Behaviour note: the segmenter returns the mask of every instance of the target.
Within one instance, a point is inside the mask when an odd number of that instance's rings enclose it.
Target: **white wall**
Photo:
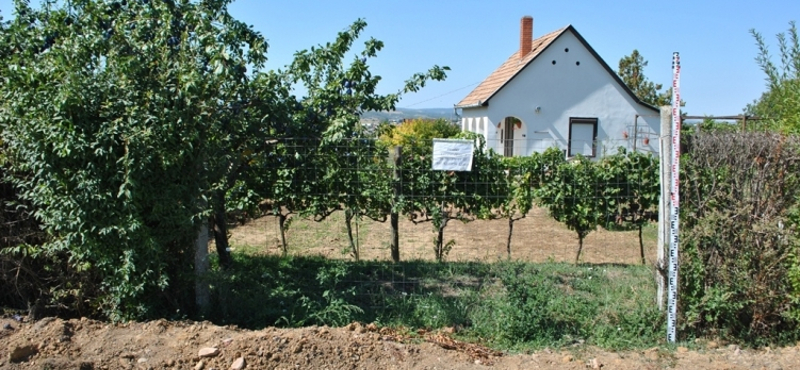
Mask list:
[[[522,129],[515,131],[514,155],[529,155],[534,151],[541,151],[552,145],[567,149],[570,117],[598,118],[597,155],[613,154],[619,146],[633,148],[634,126],[635,115],[639,115],[637,149],[657,153],[660,122],[657,111],[636,103],[570,30],[556,40],[491,99],[487,107],[467,108],[462,110],[462,125],[464,129],[484,134],[491,147],[501,154],[500,130],[497,126],[507,116],[514,116],[523,121]],[[649,137],[649,144],[644,145],[644,137]],[[624,132],[628,132],[628,139],[624,139]],[[537,114],[536,107],[542,108]]]

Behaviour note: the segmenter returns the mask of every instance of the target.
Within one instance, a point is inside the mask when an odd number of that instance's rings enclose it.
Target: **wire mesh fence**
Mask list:
[[[404,143],[399,162],[389,155],[390,146],[374,140],[332,143],[288,141],[276,144],[274,158],[258,170],[275,176],[270,189],[291,189],[291,202],[267,196],[270,209],[288,213],[287,203],[294,207],[287,235],[289,259],[283,259],[277,217],[265,217],[235,229],[233,245],[256,249],[263,258],[258,277],[225,293],[264,297],[270,309],[255,316],[264,322],[344,324],[356,320],[433,328],[464,326],[475,335],[495,340],[532,341],[567,344],[587,338],[587,342],[648,343],[663,337],[664,318],[655,305],[654,268],[640,265],[642,254],[647,262],[655,262],[656,228],[652,224],[659,186],[657,161],[650,155],[624,150],[592,160],[565,157],[559,147],[528,157],[505,158],[476,142],[475,166],[470,173],[431,170],[429,144]],[[778,135],[732,134],[709,135],[701,133],[685,138],[682,176],[686,200],[680,289],[683,318],[698,332],[735,322],[731,329],[770,334],[795,325],[782,318],[798,314],[788,302],[796,301],[797,261],[796,257],[797,139]],[[391,227],[387,217],[376,217],[392,211],[399,212],[400,262],[391,262]],[[725,303],[726,322],[704,314],[717,310]],[[583,237],[582,264],[546,262],[571,262]],[[749,317],[750,326],[741,326],[733,317]],[[291,166],[276,157],[305,161]],[[247,235],[260,237],[256,242],[235,239]],[[442,256],[442,241],[454,241]],[[354,244],[359,250],[360,262],[354,264]],[[347,228],[347,208],[355,216]]]
[[[619,329],[618,318],[634,311],[643,313],[633,321],[655,333],[660,324],[655,306],[636,311],[655,295],[651,268],[642,265],[642,251],[649,262],[655,261],[656,226],[650,226],[646,213],[656,208],[643,199],[658,190],[657,163],[651,155],[623,150],[604,156],[567,158],[561,148],[550,148],[530,156],[504,157],[491,148],[478,136],[466,136],[474,146],[471,171],[432,170],[432,140],[405,139],[395,142],[361,138],[330,141],[299,139],[273,141],[270,151],[251,164],[263,216],[232,229],[231,247],[252,257],[240,260],[248,266],[233,279],[215,281],[215,317],[246,325],[342,325],[357,321],[422,328],[470,328],[476,335],[504,340],[541,340],[551,343],[571,343],[596,329],[630,341],[642,340],[642,333]],[[637,225],[642,225],[645,248],[641,248]],[[581,246],[583,264],[573,264]],[[399,217],[395,228],[392,213]]]
[[[563,152],[566,158],[579,154],[590,157],[603,157],[616,154],[621,147],[628,151],[636,151],[658,155],[658,134],[640,132],[636,137],[627,135],[616,139],[608,138],[600,140],[563,139],[549,138],[544,139],[528,138],[496,138],[487,140],[487,147],[505,156],[526,156],[536,152],[542,152],[551,148],[557,148]]]
[[[534,261],[567,261],[584,240],[587,247],[584,261],[602,263],[635,263],[643,259],[637,225],[643,225],[643,237],[648,246],[645,259],[654,259],[655,227],[642,220],[652,218],[655,207],[648,200],[658,192],[657,162],[653,156],[642,151],[630,152],[621,145],[612,153],[608,151],[594,157],[567,157],[561,148],[553,147],[528,157],[503,157],[478,138],[474,136],[475,150],[472,171],[441,171],[432,169],[432,140],[406,140],[400,143],[399,157],[393,155],[396,145],[375,139],[346,139],[328,142],[314,139],[277,139],[260,161],[253,166],[261,187],[255,190],[263,201],[260,208],[268,215],[234,229],[231,242],[234,248],[248,248],[265,252],[374,260],[391,260],[392,236],[391,213],[398,214],[399,253],[402,260],[431,259],[462,261],[490,261],[512,258]]]

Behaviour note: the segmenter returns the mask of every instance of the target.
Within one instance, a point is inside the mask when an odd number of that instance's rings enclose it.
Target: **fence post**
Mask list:
[[[637,114],[636,113],[635,117],[633,135],[633,150],[631,151],[635,152],[637,151],[638,131],[638,119],[639,115]]]
[[[665,256],[666,247],[669,239],[669,229],[668,225],[669,219],[669,208],[670,186],[671,151],[672,107],[663,105],[660,109],[660,121],[659,160],[660,180],[661,188],[658,215],[658,232],[656,269],[657,289],[657,295],[656,299],[659,310],[663,312],[664,306],[664,296],[666,281],[666,268],[667,268]]]
[[[397,204],[401,191],[401,183],[400,170],[402,150],[402,146],[395,146],[390,156],[391,163],[393,164],[393,188],[392,207],[390,215],[391,231],[391,252],[392,260],[396,263],[400,261],[399,244],[399,228]]]

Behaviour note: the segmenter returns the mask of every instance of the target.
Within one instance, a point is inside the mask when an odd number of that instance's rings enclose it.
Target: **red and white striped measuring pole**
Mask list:
[[[678,263],[679,241],[679,184],[681,120],[680,111],[680,73],[681,67],[679,53],[674,52],[672,66],[673,71],[672,92],[672,154],[670,212],[670,238],[669,249],[667,313],[667,338],[669,343],[676,343],[676,325],[678,290]]]

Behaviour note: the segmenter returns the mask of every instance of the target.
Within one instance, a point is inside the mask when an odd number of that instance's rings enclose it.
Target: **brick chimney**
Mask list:
[[[533,18],[530,16],[525,16],[521,19],[520,42],[520,58],[522,58],[528,54],[531,50],[532,46],[533,34]]]

